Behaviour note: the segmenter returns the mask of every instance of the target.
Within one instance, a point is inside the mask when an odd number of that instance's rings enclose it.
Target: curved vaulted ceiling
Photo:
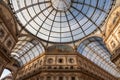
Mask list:
[[[19,21],[20,24],[22,24],[22,27],[26,30],[39,38],[48,42],[61,43],[69,42],[73,42],[82,38],[88,35],[97,29],[99,29],[101,24],[105,21],[105,19],[108,15],[108,14],[111,9],[113,2],[113,0],[10,0],[11,6],[15,14],[15,15]]]
[[[27,36],[22,36],[24,37],[19,37],[18,40],[19,40],[16,45],[12,51],[11,56],[15,58],[17,61],[18,59],[18,61],[20,64],[22,66],[29,62],[40,55],[40,54],[45,52],[44,48],[41,43],[37,40],[31,39],[31,38]]]
[[[102,39],[98,37],[93,37],[89,38],[85,40],[79,45],[78,50],[79,53],[86,57],[93,62],[108,72],[113,75],[117,77],[120,77],[120,72],[117,67],[118,66],[116,66],[111,62],[110,58],[111,56],[105,45],[106,44],[104,44]]]

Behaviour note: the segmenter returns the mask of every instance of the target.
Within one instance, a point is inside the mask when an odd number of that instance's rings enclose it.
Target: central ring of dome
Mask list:
[[[51,1],[53,8],[59,11],[66,11],[70,8],[71,4],[71,0],[51,0]]]

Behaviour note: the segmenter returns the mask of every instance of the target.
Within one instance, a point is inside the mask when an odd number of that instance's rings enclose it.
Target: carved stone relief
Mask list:
[[[12,44],[12,41],[10,40],[8,40],[7,43],[6,43],[8,48],[10,48]]]
[[[1,27],[0,29],[0,38],[3,38],[5,33],[3,29]]]
[[[108,36],[111,35],[111,33],[114,29],[117,24],[119,23],[120,19],[120,7],[117,7],[112,13],[110,16],[106,25],[106,31],[105,35],[106,33],[106,38],[110,37]]]
[[[112,22],[114,25],[118,20],[119,18],[120,20],[119,15],[120,17],[120,12],[117,11],[115,14],[115,15]]]
[[[16,35],[16,24],[14,18],[12,14],[9,10],[5,5],[0,4],[0,16],[1,18],[4,22],[10,31],[14,32]]]
[[[3,24],[0,24],[0,42],[3,42],[5,39],[7,34],[5,29],[4,28]]]
[[[52,59],[54,58],[48,58],[48,63],[51,64],[52,64],[54,60]]]
[[[113,40],[110,42],[111,48],[115,48],[116,45],[114,41]]]
[[[9,49],[7,50],[11,50],[14,44],[13,41],[14,41],[10,35],[6,40],[5,42],[5,46]]]
[[[116,36],[119,42],[120,42],[120,28],[119,28],[116,33]]]
[[[120,52],[120,47],[117,49],[116,49],[114,53],[117,54],[119,54]]]
[[[67,57],[67,63],[71,65],[71,64],[74,65],[76,64],[76,59],[75,58],[77,57],[74,56],[72,57]]]

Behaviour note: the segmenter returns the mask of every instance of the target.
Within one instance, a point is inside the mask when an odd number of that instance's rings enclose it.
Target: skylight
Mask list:
[[[11,56],[15,58],[17,61],[18,59],[18,63],[19,62],[21,66],[25,65],[25,64],[30,62],[32,60],[39,56],[41,54],[45,52],[43,47],[41,43],[37,40],[33,40],[28,37],[21,37],[17,40],[19,40],[17,43],[15,47],[12,51]]]
[[[93,38],[89,38],[84,41],[79,45],[78,50],[79,53],[86,57],[93,62],[103,69],[110,73],[111,74],[116,77],[120,77],[120,72],[116,65],[115,64],[111,62],[110,58],[111,56],[109,52],[103,42],[101,38],[97,37],[91,37]]]
[[[22,27],[26,30],[39,38],[48,42],[63,43],[68,42],[72,42],[80,39],[90,34],[98,28],[99,28],[102,23],[103,23],[109,12],[112,6],[113,2],[113,0],[10,0],[11,7],[13,10],[15,14],[15,15],[19,21],[20,24],[22,24]]]

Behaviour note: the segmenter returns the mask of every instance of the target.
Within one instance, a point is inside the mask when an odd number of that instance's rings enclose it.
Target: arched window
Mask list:
[[[12,80],[12,74],[10,70],[6,69],[4,69],[1,76],[0,75],[0,80],[3,80],[7,79]]]

